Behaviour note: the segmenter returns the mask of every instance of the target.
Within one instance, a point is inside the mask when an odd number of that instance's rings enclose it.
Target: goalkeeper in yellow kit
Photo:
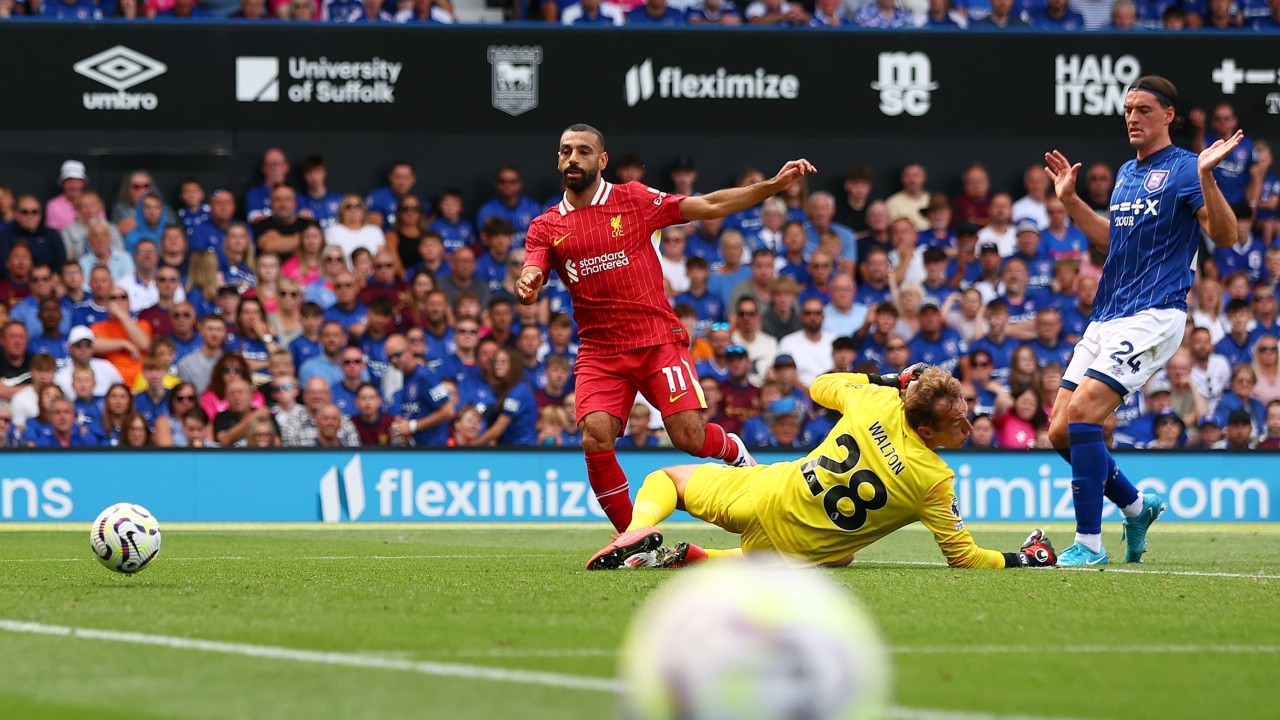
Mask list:
[[[856,552],[911,522],[920,521],[933,533],[950,566],[972,568],[1041,567],[1055,565],[1056,553],[1041,531],[1035,530],[1018,552],[1003,553],[978,547],[964,525],[953,488],[954,471],[933,451],[939,447],[960,448],[971,431],[960,383],[947,372],[917,364],[897,374],[879,376],[836,372],[818,377],[809,388],[812,400],[843,415],[822,443],[801,460],[742,468],[714,464],[673,466],[650,474],[639,489],[629,529],[590,559],[587,569],[613,569],[629,565],[678,566],[725,554],[771,552],[803,565],[844,566],[851,562]],[[741,536],[741,550],[705,550],[683,542],[674,549],[662,548],[663,534],[654,526],[678,508]]]

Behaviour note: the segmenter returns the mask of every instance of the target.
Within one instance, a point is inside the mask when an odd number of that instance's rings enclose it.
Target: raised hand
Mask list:
[[[521,275],[516,284],[516,292],[519,302],[525,305],[531,305],[537,301],[538,292],[543,283],[544,279],[543,273],[539,270],[532,273],[526,273]]]
[[[801,158],[797,160],[793,160],[786,163],[775,177],[774,181],[780,184],[780,190],[789,187],[805,175],[817,173],[816,167],[806,159]]]
[[[1243,130],[1238,130],[1229,138],[1218,140],[1198,154],[1198,172],[1203,173],[1210,172],[1237,147],[1244,137]]]
[[[1046,172],[1054,184],[1055,193],[1060,201],[1065,203],[1071,198],[1075,197],[1078,178],[1078,172],[1081,167],[1080,163],[1071,164],[1060,151],[1056,150],[1045,154]]]

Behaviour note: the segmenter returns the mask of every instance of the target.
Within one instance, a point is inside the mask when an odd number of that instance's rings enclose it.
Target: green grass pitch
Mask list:
[[[280,718],[289,720],[426,718],[595,720],[620,717],[612,682],[617,647],[635,607],[677,571],[584,572],[581,564],[609,537],[605,527],[255,526],[164,526],[164,549],[152,566],[133,578],[110,573],[91,558],[86,526],[0,526],[0,717],[7,720]],[[863,552],[852,567],[825,572],[864,599],[894,650],[895,719],[944,720],[1075,718],[1276,718],[1280,708],[1280,526],[1156,526],[1152,529],[1147,564],[1098,570],[964,571],[937,566],[941,556],[926,531],[908,528]],[[971,527],[981,545],[1000,549],[1016,548],[1025,530],[989,525]],[[732,537],[706,525],[668,527],[667,537],[731,547]],[[1068,527],[1048,528],[1060,549],[1071,542]],[[1105,538],[1114,557],[1124,552],[1114,527]]]

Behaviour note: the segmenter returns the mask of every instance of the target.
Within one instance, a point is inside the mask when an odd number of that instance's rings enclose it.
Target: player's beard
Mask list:
[[[598,170],[591,170],[579,167],[567,168],[562,173],[562,180],[565,188],[574,192],[581,192],[592,186],[598,178],[599,174]],[[570,169],[577,170],[581,173],[576,178],[572,178],[567,174]]]

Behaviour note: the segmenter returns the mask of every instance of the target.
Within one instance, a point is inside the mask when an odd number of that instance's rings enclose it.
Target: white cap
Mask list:
[[[61,166],[58,183],[61,183],[68,179],[78,179],[87,181],[88,179],[85,164],[76,160],[66,160]]]
[[[73,327],[70,331],[68,341],[68,345],[73,345],[84,340],[95,340],[95,334],[89,327],[82,325]]]

